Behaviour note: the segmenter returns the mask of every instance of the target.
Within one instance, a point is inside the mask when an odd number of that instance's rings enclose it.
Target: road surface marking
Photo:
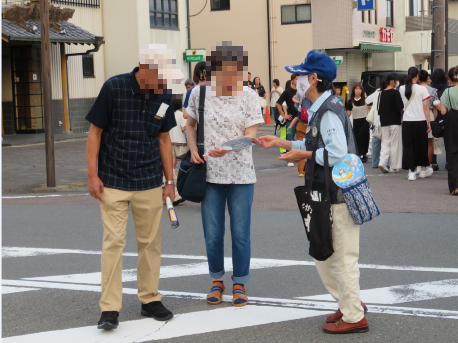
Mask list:
[[[265,298],[249,296],[249,300],[251,305],[265,306],[266,305],[276,308],[282,307],[307,309],[334,312],[337,308],[337,304],[334,302],[293,299],[269,298]],[[404,307],[399,307],[379,305],[371,305],[369,308],[370,313],[390,314],[397,315],[416,316],[447,319],[458,319],[458,311]],[[66,290],[85,291],[100,292],[100,286],[46,282],[19,280],[2,280],[2,285],[36,288],[45,288]],[[205,301],[207,294],[203,293],[173,292],[174,291],[160,291],[164,298],[177,298],[191,300],[200,300]],[[123,288],[123,294],[136,295],[138,289],[130,288]],[[232,299],[231,295],[223,295],[223,302],[231,303]]]
[[[57,194],[41,195],[37,195],[17,196],[3,196],[2,199],[30,199],[39,198],[58,197],[62,197],[90,195],[90,193],[82,193],[80,194]]]
[[[188,276],[207,275],[209,271],[207,262],[203,262],[199,263],[196,263],[162,266],[160,270],[160,279]],[[27,278],[23,278],[24,280],[39,281],[61,282],[70,283],[93,284],[101,285],[101,272],[95,272],[93,273],[85,273],[65,275],[61,275]],[[297,265],[297,261],[263,259],[251,258],[250,270]],[[130,269],[122,271],[122,282],[129,282],[137,280],[137,274],[136,269]],[[232,258],[225,258],[225,272],[233,271]]]
[[[18,287],[2,286],[2,294],[9,294],[25,292],[29,291],[38,290],[40,289],[38,288],[34,288]]]
[[[142,342],[173,338],[206,333],[268,324],[307,318],[323,315],[321,311],[287,308],[278,308],[266,306],[248,306],[241,308],[229,307],[206,311],[194,312],[176,315],[173,319],[167,322],[160,322],[149,318],[137,320],[122,322],[116,330],[107,331],[97,330],[95,325],[84,327],[44,332],[6,338],[1,339],[5,343],[25,343],[29,342],[38,343],[63,342],[68,343],[121,343]]]
[[[366,304],[396,304],[420,301],[443,298],[456,297],[458,296],[458,279],[451,279],[447,280],[411,284],[362,290],[360,292],[360,297]],[[297,297],[296,299],[316,300],[329,301],[335,301],[330,294],[319,295],[302,297]]]
[[[68,254],[78,254],[101,255],[101,251],[92,251],[69,249],[34,248],[20,247],[2,247],[2,258],[15,257],[25,257],[43,255]],[[359,264],[360,269],[392,270],[397,271],[408,271],[429,272],[452,273],[458,274],[458,268],[425,267],[413,266],[393,266],[369,264]],[[301,265],[306,266],[314,266],[314,262],[308,261],[288,260],[272,259],[252,258],[251,261],[252,265],[258,261],[274,261],[271,263],[280,263],[285,265],[283,266],[297,266]],[[166,254],[161,256],[163,258],[200,260],[207,260],[206,256],[182,255],[170,254]],[[137,253],[123,253],[123,256],[130,257],[137,257]]]

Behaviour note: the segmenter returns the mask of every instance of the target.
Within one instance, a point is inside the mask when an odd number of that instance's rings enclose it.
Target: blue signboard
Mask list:
[[[375,4],[376,0],[358,0],[358,11],[367,10],[374,10],[375,8]]]

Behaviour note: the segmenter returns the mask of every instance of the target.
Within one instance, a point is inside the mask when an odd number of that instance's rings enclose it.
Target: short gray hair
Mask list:
[[[194,87],[195,86],[195,82],[191,79],[186,79],[184,85],[185,83],[185,87],[189,85]]]

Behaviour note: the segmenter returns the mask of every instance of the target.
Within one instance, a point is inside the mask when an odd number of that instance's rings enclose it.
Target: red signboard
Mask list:
[[[389,28],[383,28],[383,27],[379,29],[380,35],[380,40],[381,42],[385,42],[392,43],[394,40],[394,33],[393,29]]]

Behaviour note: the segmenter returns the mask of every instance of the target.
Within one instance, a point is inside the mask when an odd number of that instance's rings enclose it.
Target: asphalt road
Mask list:
[[[141,316],[136,291],[135,274],[127,272],[136,268],[136,248],[133,221],[129,218],[123,268],[126,272],[120,327],[108,335],[95,329],[100,313],[98,308],[102,233],[99,207],[95,200],[82,193],[54,193],[50,196],[28,197],[24,186],[16,194],[13,186],[3,192],[2,219],[3,241],[2,336],[5,342],[227,342],[458,342],[458,275],[456,245],[458,238],[458,198],[448,195],[443,157],[439,159],[441,170],[428,179],[408,182],[406,172],[384,175],[366,165],[366,173],[382,213],[379,217],[361,227],[361,296],[369,308],[368,319],[370,331],[365,334],[338,336],[324,334],[321,328],[327,315],[336,309],[336,304],[328,299],[308,252],[308,245],[292,190],[303,182],[296,170],[277,160],[278,151],[255,148],[254,153],[258,179],[252,216],[252,261],[251,280],[246,286],[251,305],[241,309],[232,308],[229,297],[219,306],[208,306],[202,298],[209,290],[212,281],[206,273],[205,251],[199,205],[186,202],[176,208],[181,227],[171,230],[166,212],[162,218],[162,264],[160,289],[164,294],[163,303],[177,315],[164,325]],[[60,156],[67,158],[61,165],[74,171],[66,180],[74,180],[84,165],[83,141],[60,143]],[[3,171],[8,170],[13,162],[27,168],[27,163],[17,156],[22,152],[30,154],[26,147],[3,148]],[[227,225],[226,249],[227,267],[230,270],[230,233]],[[230,294],[231,274],[229,270],[224,277]],[[4,187],[10,178],[14,180],[14,174],[3,174]],[[35,187],[38,183],[31,177],[26,187]]]

